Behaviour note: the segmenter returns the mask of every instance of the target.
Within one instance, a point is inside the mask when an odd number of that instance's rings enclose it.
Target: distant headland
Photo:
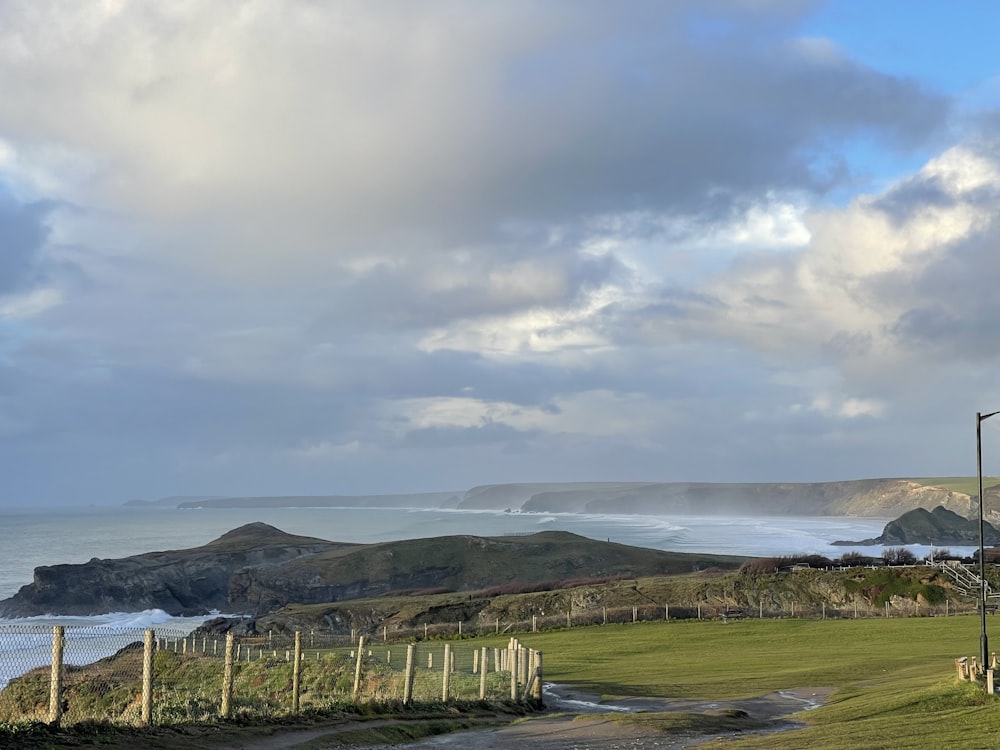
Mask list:
[[[629,514],[839,516],[892,518],[920,507],[929,511],[939,506],[965,517],[971,517],[977,509],[973,481],[966,478],[944,478],[924,479],[885,478],[809,483],[624,482],[519,483],[481,485],[467,490],[406,494],[212,497],[174,497],[151,501],[131,501],[128,505],[176,507],[180,508],[389,507],[442,508],[464,510],[509,510],[513,512],[552,512]],[[1000,487],[994,484],[987,489],[987,499],[1000,492]],[[992,521],[1000,521],[997,511],[991,511]]]

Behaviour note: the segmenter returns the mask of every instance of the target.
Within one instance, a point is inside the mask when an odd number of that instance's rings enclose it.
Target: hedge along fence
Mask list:
[[[68,662],[66,654],[75,653],[78,660],[87,661],[72,628],[56,627],[50,632],[51,663],[31,666],[0,689],[0,721],[14,722],[34,720],[65,724],[91,720],[128,725],[168,724],[242,717],[276,717],[352,703],[385,702],[446,702],[453,699],[542,702],[542,655],[512,638],[506,649],[478,647],[468,643],[406,644],[386,650],[369,644],[361,636],[355,648],[304,646],[302,634],[296,632],[288,650],[280,651],[272,639],[257,638],[240,641],[230,634],[221,642],[201,637],[166,637],[153,631],[105,631],[103,641],[90,643],[92,653],[113,653],[78,667]],[[18,671],[19,650],[2,647],[14,642],[0,627],[0,666],[8,675]],[[32,636],[37,652],[41,629],[28,634],[22,626],[16,636]]]

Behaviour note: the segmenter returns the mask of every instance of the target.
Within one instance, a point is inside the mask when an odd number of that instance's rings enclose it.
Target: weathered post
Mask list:
[[[518,647],[518,662],[519,683],[523,685],[526,684],[529,674],[529,649],[519,644]]]
[[[670,618],[669,613],[669,604],[665,604],[665,621],[669,621]]]
[[[383,625],[383,643],[387,643],[387,626]]]
[[[633,606],[632,609],[632,623],[636,623],[638,619],[637,613],[638,615],[638,610],[637,606]]]
[[[403,701],[404,705],[409,705],[412,703],[413,681],[414,680],[416,647],[415,644],[408,644],[407,651],[406,668],[404,678],[404,684]]]
[[[299,711],[300,691],[300,676],[302,659],[301,644],[301,631],[295,631],[294,638],[294,655],[293,674],[292,697],[292,713],[296,715]]]
[[[488,652],[487,647],[482,647],[481,649],[480,668],[480,682],[479,697],[481,701],[486,699],[488,664]]]
[[[966,657],[960,657],[955,660],[957,675],[958,679],[965,681],[969,680],[968,667],[968,663]]]
[[[155,640],[155,632],[151,629],[146,629],[145,634],[143,660],[142,701],[142,710],[141,721],[144,726],[150,726],[152,722],[153,667],[153,659]]]
[[[432,670],[433,666],[433,654],[429,652],[428,654],[427,663],[427,668]]]
[[[473,650],[473,667],[472,671],[474,675],[479,672],[479,665],[480,659],[479,657],[480,653],[478,649]]]
[[[510,673],[510,696],[511,700],[516,701],[518,697],[518,661],[515,653],[512,648],[508,648],[508,662]]]
[[[458,622],[458,634],[460,638],[462,635],[462,622],[460,619]]]
[[[607,607],[603,605],[602,610],[602,624],[606,625],[607,623]]]
[[[62,716],[62,687],[63,657],[65,642],[63,626],[54,626],[53,630],[51,670],[50,677],[50,692],[48,722],[52,724],[58,724]]]
[[[566,616],[566,626],[567,628],[571,628],[571,611],[567,609]]]
[[[537,703],[539,707],[543,706],[543,651],[534,651],[534,693],[533,697]]]
[[[227,719],[231,716],[231,704],[233,685],[233,667],[235,651],[235,641],[233,633],[229,632],[226,637],[225,654],[221,709],[220,713],[222,718]]]
[[[354,682],[352,696],[354,702],[357,702],[359,697],[361,676],[362,662],[364,650],[364,636],[360,636],[358,644],[356,663]]]
[[[532,633],[537,632],[537,616],[533,614],[532,617]]]
[[[450,643],[446,643],[444,647],[443,666],[442,701],[447,703],[449,699],[450,687],[450,679],[452,659],[452,651]]]
[[[991,695],[995,692],[994,687],[994,669],[985,669],[985,691]]]
[[[494,656],[494,672],[502,672],[501,651],[499,647],[493,648]]]

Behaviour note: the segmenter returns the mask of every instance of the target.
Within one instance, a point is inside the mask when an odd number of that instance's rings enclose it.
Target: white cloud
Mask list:
[[[44,287],[35,289],[25,293],[0,297],[0,319],[17,320],[35,317],[61,304],[64,298],[58,289]]]
[[[556,396],[546,406],[525,406],[508,402],[488,401],[467,397],[409,399],[383,403],[383,425],[399,435],[422,429],[473,429],[496,425],[509,427],[520,432],[540,432],[552,435],[560,434],[595,437],[626,436],[640,440],[663,429],[669,421],[670,407],[643,394],[631,393],[615,393],[604,389]]]
[[[827,416],[849,419],[853,419],[861,417],[882,417],[886,410],[886,404],[877,399],[851,397],[839,399],[826,395],[815,397],[810,406],[812,410]]]

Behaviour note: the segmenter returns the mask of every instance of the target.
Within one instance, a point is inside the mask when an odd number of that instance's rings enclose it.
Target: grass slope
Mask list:
[[[827,750],[849,748],[993,748],[1000,733],[1000,699],[985,695],[979,687],[955,680],[953,659],[978,651],[979,620],[973,616],[858,620],[753,620],[734,623],[696,622],[607,626],[586,631],[531,634],[530,645],[545,652],[546,679],[572,684],[607,697],[635,695],[708,699],[746,698],[794,688],[831,687],[837,690],[826,706],[797,716],[810,726],[789,732],[730,741],[726,747]]]

